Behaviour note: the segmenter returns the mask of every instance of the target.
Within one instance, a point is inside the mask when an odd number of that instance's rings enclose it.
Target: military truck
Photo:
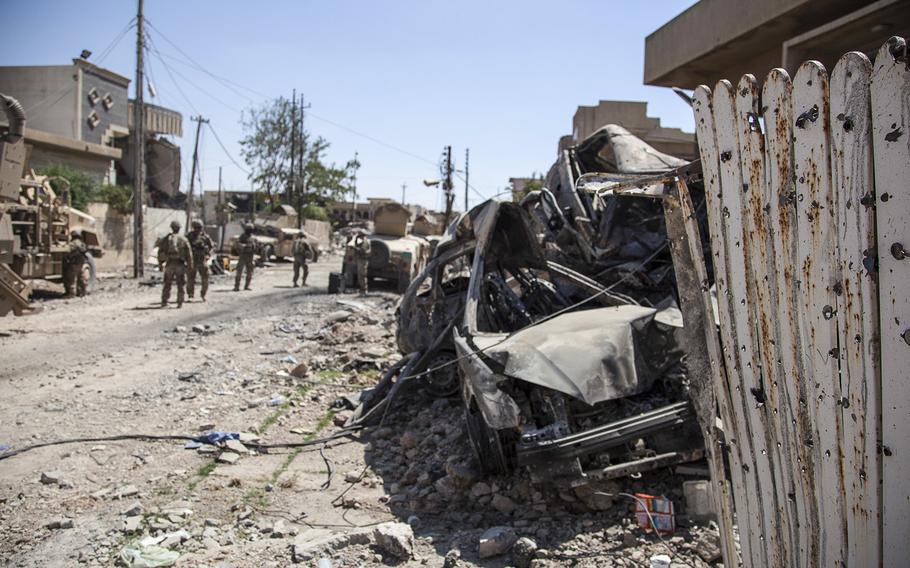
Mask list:
[[[302,233],[311,245],[307,258],[308,262],[317,262],[320,255],[320,248],[316,238],[298,227],[298,220],[296,211],[290,205],[278,205],[273,208],[272,212],[264,215],[257,216],[253,224],[253,231],[256,253],[262,263],[274,257],[279,260],[293,257],[293,244],[298,235]],[[232,249],[237,237],[230,239],[228,251]]]
[[[94,228],[95,221],[93,217],[70,206],[68,192],[58,196],[51,187],[50,180],[27,170],[24,136],[26,118],[23,107],[16,99],[0,94],[0,103],[8,116],[9,126],[0,139],[0,317],[11,312],[19,316],[28,311],[31,288],[26,281],[32,279],[60,280],[63,274],[63,261],[69,250],[70,233],[77,229],[83,231],[83,238],[91,253],[84,268],[89,289],[95,284],[95,258],[103,255],[99,240]]]
[[[398,203],[389,203],[379,207],[374,213],[374,232],[367,235],[371,245],[371,254],[368,264],[368,279],[371,283],[378,279],[394,284],[399,292],[406,290],[412,278],[422,271],[430,254],[430,243],[423,237],[408,233],[411,213]],[[357,284],[356,262],[353,251],[347,246],[343,260],[342,271],[345,288],[356,288]]]

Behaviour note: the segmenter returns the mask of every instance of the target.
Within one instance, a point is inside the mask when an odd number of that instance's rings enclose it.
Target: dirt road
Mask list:
[[[707,566],[717,546],[713,531],[693,525],[662,542],[633,528],[627,501],[598,500],[581,492],[552,493],[532,487],[524,478],[484,479],[466,443],[459,401],[433,400],[418,390],[405,394],[382,428],[320,445],[255,452],[203,446],[185,450],[185,441],[100,441],[43,447],[0,461],[0,560],[10,566],[113,566],[124,547],[162,546],[179,554],[178,566],[283,566],[295,561],[314,566],[320,557],[329,557],[335,566],[390,565],[470,566],[537,565],[639,566],[669,548],[680,565]],[[291,266],[283,263],[256,272],[252,292],[232,292],[230,277],[215,278],[207,303],[191,302],[181,308],[158,308],[160,287],[142,286],[130,279],[106,279],[91,297],[77,300],[48,299],[38,316],[0,319],[0,443],[16,448],[60,439],[141,434],[196,436],[208,431],[242,433],[241,442],[257,439],[264,443],[303,442],[331,434],[346,411],[332,403],[375,382],[380,370],[396,360],[393,312],[397,296],[381,291],[364,297],[326,294],[327,274],[341,263],[329,256],[311,268],[309,288],[290,288]],[[507,538],[526,536],[508,553],[481,559],[478,545],[482,532],[500,526]],[[677,497],[678,484],[656,475],[615,488],[629,491],[660,488]],[[417,534],[397,541],[375,527],[388,520]],[[412,548],[402,554],[395,541]]]

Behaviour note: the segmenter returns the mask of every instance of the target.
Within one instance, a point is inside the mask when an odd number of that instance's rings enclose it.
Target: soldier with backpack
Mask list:
[[[171,288],[175,279],[177,284],[177,307],[181,308],[184,301],[185,289],[187,273],[193,270],[193,257],[189,243],[185,236],[179,234],[181,226],[179,222],[175,221],[170,224],[172,232],[159,241],[158,254],[159,268],[163,267],[164,273],[164,282],[162,292],[161,306],[165,307],[169,301]]]

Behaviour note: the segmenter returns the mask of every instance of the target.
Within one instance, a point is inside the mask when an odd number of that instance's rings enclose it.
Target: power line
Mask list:
[[[221,147],[225,154],[237,168],[250,177],[252,174],[238,163],[225,146],[211,124],[212,123],[208,123],[208,127],[211,131],[220,147]]]
[[[146,19],[146,23],[159,36],[181,54],[185,60],[161,52],[157,44],[153,45],[156,56],[165,67],[169,74],[177,74],[196,88],[226,107],[236,112],[240,110],[215,97],[172,68],[163,60],[166,57],[196,70],[207,75],[221,84],[238,96],[253,103],[253,99],[237,90],[242,89],[264,99],[273,98],[266,94],[211,72],[182,49],[151,22]],[[438,167],[438,163],[375,137],[309,111],[309,116],[359,137],[366,139],[384,147],[429,165]],[[481,193],[472,185],[468,183],[468,186],[478,198],[484,201],[488,198]],[[220,144],[235,166],[248,174],[227,151],[219,139]],[[456,172],[455,174],[463,181],[467,181]],[[195,107],[190,104],[191,108],[195,111]]]
[[[98,67],[106,58],[126,35],[135,25],[136,17],[133,17],[127,24],[115,37],[112,41],[97,57],[97,64],[88,63],[94,67]],[[53,106],[78,87],[78,83],[75,83],[57,92],[61,95],[49,106]],[[26,114],[42,105],[46,101],[58,93],[54,93],[43,98],[25,110]]]
[[[343,125],[321,116],[317,115],[311,111],[307,114],[312,117],[332,125],[346,131],[403,154],[433,166],[434,168],[438,166],[438,163],[410,152],[401,148],[385,142],[376,138]]]
[[[184,62],[184,64],[191,66],[217,80],[240,96],[250,99],[235,90],[233,86],[241,88],[264,98],[270,98],[269,96],[250,88],[234,82],[229,79],[220,76],[208,71],[205,67],[198,63],[150,22],[146,21],[151,28],[187,59],[189,63]],[[171,56],[175,60],[179,61],[178,59]]]
[[[201,114],[192,103],[177,81],[170,67],[159,57],[159,59],[164,67],[172,82],[178,91],[190,108],[192,110],[198,115]],[[147,45],[151,45],[154,43],[150,35],[146,34],[148,40]],[[157,47],[152,47],[152,50],[157,51]],[[146,47],[146,51],[150,48]]]

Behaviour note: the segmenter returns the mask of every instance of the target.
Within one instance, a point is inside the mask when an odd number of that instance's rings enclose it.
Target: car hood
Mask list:
[[[525,328],[486,348],[485,354],[502,365],[504,375],[561,392],[592,405],[604,401],[635,395],[650,389],[654,381],[680,358],[680,348],[676,332],[683,325],[679,310],[672,308],[661,310],[638,306],[625,305],[565,313],[545,322]],[[485,341],[475,338],[476,344],[482,348]]]

